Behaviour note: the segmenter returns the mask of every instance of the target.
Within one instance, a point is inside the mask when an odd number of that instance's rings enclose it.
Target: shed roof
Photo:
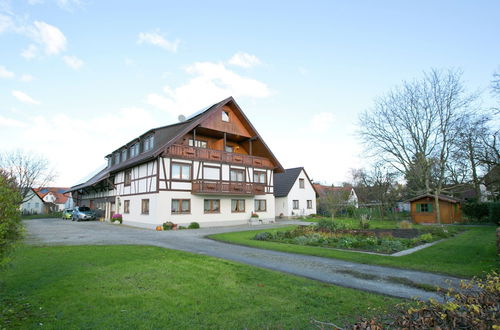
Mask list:
[[[460,200],[449,196],[443,195],[439,195],[438,198],[439,200],[446,201],[452,203],[460,203]],[[431,194],[422,194],[424,195],[417,196],[407,200],[406,202],[412,202],[425,198],[434,198],[435,196]]]

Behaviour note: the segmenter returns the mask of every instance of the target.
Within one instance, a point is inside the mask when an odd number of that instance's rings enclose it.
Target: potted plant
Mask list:
[[[120,222],[118,223],[122,224],[123,219],[121,214],[117,213],[112,216],[111,221],[112,223],[116,222]]]

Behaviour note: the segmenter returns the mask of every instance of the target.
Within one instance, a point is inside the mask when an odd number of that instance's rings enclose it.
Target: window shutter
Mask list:
[[[430,203],[428,205],[428,210],[429,212],[433,212],[433,205],[434,204]]]
[[[416,210],[417,212],[421,212],[421,204],[416,204]]]

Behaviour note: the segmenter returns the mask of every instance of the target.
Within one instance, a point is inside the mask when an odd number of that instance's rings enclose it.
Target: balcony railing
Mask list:
[[[265,194],[265,185],[263,184],[252,183],[242,182],[222,181],[204,180],[193,180],[192,185],[192,194],[219,194],[242,195],[261,195]]]
[[[167,149],[164,155],[188,159],[209,161],[243,165],[244,166],[248,166],[266,168],[272,169],[274,166],[270,160],[266,158],[235,153],[226,152],[219,150],[204,148],[193,147],[182,145],[174,144]]]

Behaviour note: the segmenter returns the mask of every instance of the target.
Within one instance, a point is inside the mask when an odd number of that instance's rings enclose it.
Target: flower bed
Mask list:
[[[257,240],[270,241],[291,244],[317,246],[329,248],[335,248],[359,250],[373,252],[390,254],[444,238],[453,236],[457,231],[446,228],[434,227],[425,230],[407,229],[389,229],[359,230],[346,228],[343,226],[338,226],[332,221],[333,224],[325,226],[321,224],[316,224],[308,226],[299,226],[293,230],[270,232],[262,232],[255,235],[253,239]]]

